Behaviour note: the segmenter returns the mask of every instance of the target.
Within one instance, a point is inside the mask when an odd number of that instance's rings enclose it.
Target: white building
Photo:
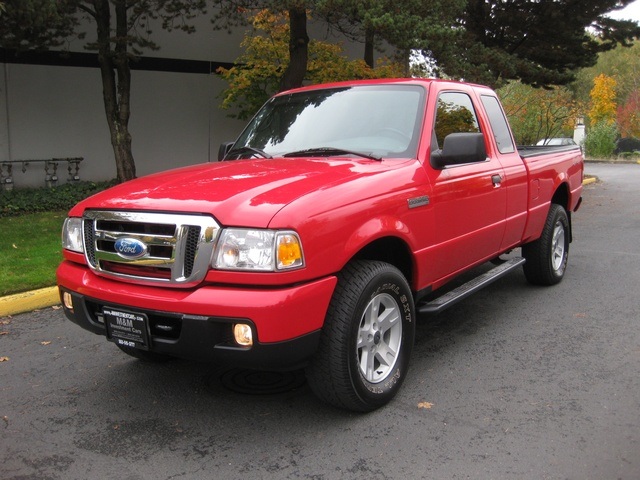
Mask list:
[[[71,43],[71,55],[48,54],[11,56],[4,52],[0,58],[0,159],[2,166],[2,183],[6,182],[8,162],[13,162],[12,182],[17,187],[45,185],[46,172],[44,163],[32,162],[27,165],[15,161],[84,157],[78,173],[81,180],[101,181],[116,178],[115,162],[103,105],[101,77],[95,54],[84,51],[82,43]],[[132,65],[131,114],[129,127],[133,138],[132,147],[138,176],[170,168],[216,160],[220,142],[235,140],[245,123],[227,117],[229,112],[220,109],[220,93],[227,85],[214,71],[218,66],[231,64],[241,53],[240,45],[244,31],[239,30],[232,34],[213,30],[207,17],[198,20],[196,33],[190,35],[177,31],[169,33],[157,28],[152,39],[162,47],[156,52],[146,52],[139,63]],[[310,37],[324,39],[327,27],[318,24],[310,26]],[[56,173],[60,184],[66,182],[68,175],[66,162],[60,162]],[[349,45],[353,57],[362,57],[363,45]]]

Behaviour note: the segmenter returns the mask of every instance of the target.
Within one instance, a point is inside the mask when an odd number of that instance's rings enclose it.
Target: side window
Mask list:
[[[435,126],[435,135],[439,148],[442,148],[446,136],[452,133],[478,133],[482,130],[480,130],[476,114],[471,99],[467,94],[458,92],[444,92],[439,95],[437,106]]]
[[[504,154],[516,152],[510,132],[507,121],[504,115],[503,111],[497,98],[492,96],[482,95],[481,100],[489,118],[489,122],[493,131],[499,152]]]

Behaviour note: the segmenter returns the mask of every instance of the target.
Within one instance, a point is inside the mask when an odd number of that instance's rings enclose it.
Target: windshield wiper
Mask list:
[[[282,155],[284,157],[307,156],[323,156],[348,155],[353,155],[373,160],[382,160],[382,158],[371,154],[332,147],[321,147],[317,148],[310,148],[287,153]]]
[[[225,156],[225,160],[227,160],[229,156],[237,156],[241,155],[245,153],[251,153],[267,159],[273,158],[272,156],[265,152],[259,149],[253,147],[247,146],[236,148],[231,149]]]

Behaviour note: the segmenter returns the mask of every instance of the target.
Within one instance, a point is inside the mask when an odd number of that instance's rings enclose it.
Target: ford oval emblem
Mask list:
[[[114,246],[116,253],[123,258],[128,259],[135,259],[139,258],[143,256],[147,253],[148,249],[147,245],[141,241],[134,238],[127,237],[123,237],[117,239]]]

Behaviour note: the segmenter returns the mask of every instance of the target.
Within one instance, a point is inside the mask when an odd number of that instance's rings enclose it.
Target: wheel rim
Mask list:
[[[565,231],[564,226],[559,220],[555,225],[552,238],[552,252],[551,261],[553,270],[557,272],[561,272],[563,268],[566,250],[565,241]]]
[[[359,368],[361,373],[369,383],[378,383],[384,381],[393,370],[399,356],[402,339],[402,323],[399,305],[391,295],[385,293],[377,295],[369,302],[362,316],[358,329],[357,350]]]

